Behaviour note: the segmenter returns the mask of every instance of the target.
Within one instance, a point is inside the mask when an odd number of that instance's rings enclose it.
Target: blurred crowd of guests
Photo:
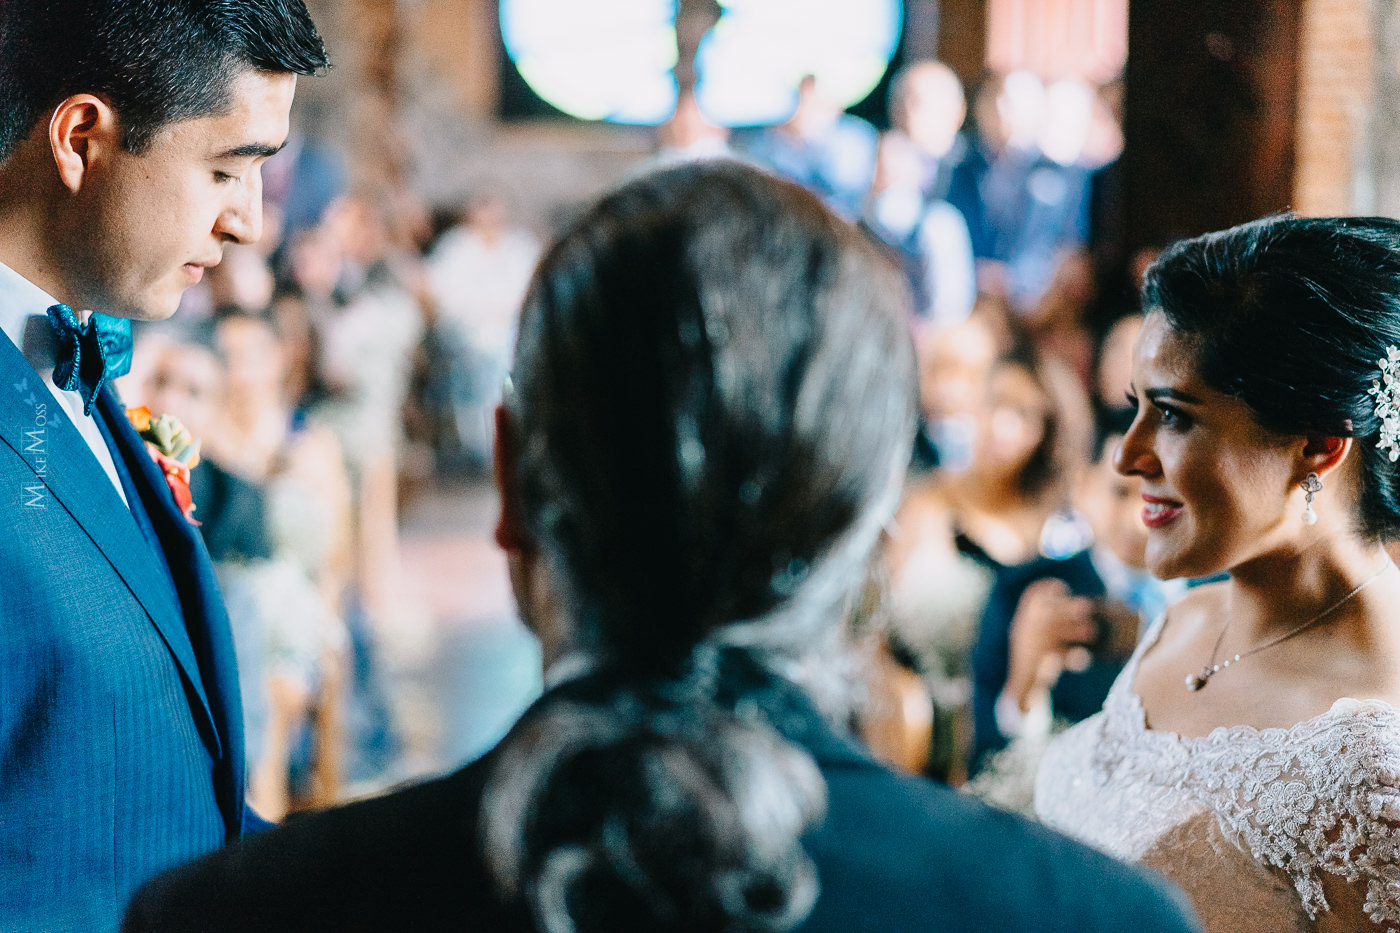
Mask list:
[[[967,788],[1010,809],[1028,810],[1038,755],[1055,731],[1096,712],[1141,631],[1185,583],[1156,581],[1143,568],[1146,534],[1136,480],[1117,475],[1112,465],[1118,439],[1132,421],[1127,398],[1132,346],[1140,321],[1134,285],[1150,253],[1128,259],[1121,254],[1119,157],[1122,147],[1118,85],[1094,87],[1072,77],[1047,84],[1028,71],[988,77],[969,102],[959,78],[943,63],[923,60],[904,67],[890,82],[888,131],[832,107],[814,78],[802,81],[794,115],[781,125],[728,134],[707,124],[692,101],[684,101],[665,136],[669,160],[725,154],[757,162],[808,187],[867,233],[905,272],[912,300],[911,326],[920,360],[923,425],[906,497],[884,548],[875,671],[862,728],[868,741],[893,762]]]
[[[657,162],[728,156],[756,162],[809,187],[881,245],[908,277],[924,419],[906,499],[884,547],[870,695],[861,728],[878,751],[907,768],[969,787],[1008,807],[1025,808],[1039,750],[1057,725],[1095,712],[1144,621],[1160,610],[1173,589],[1142,571],[1144,538],[1135,483],[1112,471],[1115,439],[1132,419],[1124,398],[1137,316],[1128,288],[1104,284],[1105,257],[1116,249],[1116,162],[1121,145],[1112,87],[1094,88],[1070,79],[1047,85],[1024,71],[987,80],[969,109],[959,78],[939,62],[908,65],[892,79],[887,132],[829,105],[815,80],[803,80],[790,121],[732,134],[710,124],[687,96],[661,132]],[[179,417],[204,444],[192,491],[235,627],[247,721],[253,805],[270,819],[394,778],[395,726],[376,669],[380,640],[399,622],[399,504],[404,492],[430,479],[486,475],[494,414],[509,367],[519,307],[547,231],[527,231],[512,220],[500,192],[482,191],[462,207],[435,214],[407,192],[353,192],[339,156],[295,137],[265,168],[265,238],[255,247],[231,247],[173,320],[139,332],[135,368],[121,386],[126,401]]]
[[[970,103],[958,76],[940,61],[919,61],[902,68],[890,81],[887,131],[837,108],[810,75],[801,82],[792,117],[780,125],[729,132],[707,122],[693,98],[683,97],[674,118],[663,130],[663,159],[674,160],[725,155],[751,160],[811,188],[839,214],[855,222],[886,247],[907,273],[918,319],[941,325],[964,319],[980,296],[994,296],[1022,321],[1043,332],[1073,330],[1076,322],[1064,319],[1097,270],[1117,264],[1120,235],[1121,86],[1096,87],[1073,77],[1046,83],[1027,70],[986,77]],[[1080,372],[1087,373],[1092,345],[1073,347]]]
[[[126,403],[177,416],[203,445],[192,479],[197,519],[216,565],[234,629],[247,729],[252,805],[271,820],[302,807],[317,807],[403,778],[401,737],[413,725],[396,722],[383,671],[384,642],[403,621],[406,603],[398,577],[400,496],[428,478],[483,474],[490,462],[491,425],[512,350],[516,315],[540,249],[537,238],[509,225],[501,200],[489,194],[437,217],[406,192],[357,192],[348,185],[346,166],[337,155],[297,138],[265,167],[265,237],[255,246],[231,246],[201,284],[187,293],[180,315],[138,331],[134,368],[120,386]]]
[[[945,328],[920,330],[918,342],[924,422],[919,457],[885,550],[884,698],[873,710],[870,738],[890,759],[955,784],[973,776],[971,789],[1013,809],[1028,809],[1038,755],[1054,732],[1097,711],[1140,634],[1184,584],[1159,582],[1144,570],[1145,536],[1137,478],[1120,476],[1112,463],[1119,439],[1133,419],[1127,400],[1131,349],[1141,318],[1134,313],[1119,318],[1097,341],[1092,378],[1085,384],[1063,358],[980,305],[967,319]]]

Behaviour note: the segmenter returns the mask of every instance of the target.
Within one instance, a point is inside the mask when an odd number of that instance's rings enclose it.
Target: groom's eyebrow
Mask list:
[[[246,144],[230,148],[216,154],[214,159],[253,158],[266,158],[276,154],[285,146],[285,141],[282,145],[272,146],[267,144],[255,143]]]

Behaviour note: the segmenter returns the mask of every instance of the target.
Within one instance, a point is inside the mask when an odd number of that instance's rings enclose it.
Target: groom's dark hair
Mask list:
[[[328,67],[327,51],[302,0],[0,0],[0,160],[8,157],[48,111],[73,93],[94,93],[108,98],[122,121],[125,148],[138,155],[148,147],[159,130],[170,123],[221,112],[231,101],[233,80],[246,70],[313,75]]]

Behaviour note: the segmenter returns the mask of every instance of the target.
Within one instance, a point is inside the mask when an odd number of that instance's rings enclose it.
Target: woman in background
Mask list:
[[[126,929],[676,931],[1166,930],[1190,929],[1175,902],[1134,871],[1030,824],[879,766],[818,709],[843,720],[843,622],[898,495],[914,434],[914,367],[899,279],[854,232],[798,187],[736,164],[708,163],[659,172],[631,183],[587,212],[541,262],[523,312],[512,391],[499,418],[497,465],[504,507],[496,538],[508,553],[521,612],[542,641],[551,687],[492,753],[450,777],[301,820],[156,880],[133,905]]]
[[[1149,569],[1162,579],[1228,573],[1228,579],[1191,590],[1148,631],[1098,714],[1066,733],[1048,751],[1039,775],[1035,802],[1043,820],[1119,857],[1144,863],[1183,886],[1211,932],[1400,930],[1400,577],[1383,547],[1400,529],[1400,224],[1393,220],[1278,216],[1173,245],[1148,269],[1143,300],[1149,311],[1135,349],[1132,385],[1138,412],[1117,456],[1119,472],[1141,478]]]
[[[990,362],[975,393],[965,463],[949,462],[910,484],[884,550],[890,575],[889,644],[892,656],[924,677],[935,709],[931,752],[922,770],[931,777],[957,784],[963,779],[973,746],[971,701],[974,644],[989,595],[1007,578],[1018,578],[1051,558],[1057,561],[1079,552],[1087,542],[1087,531],[1069,519],[1071,484],[1080,461],[1087,459],[1087,404],[1069,372],[1053,360],[1043,360],[1022,343]],[[932,336],[923,347],[926,362],[965,342],[964,330],[985,326],[974,317],[955,330]],[[924,401],[948,394],[934,386],[924,385]],[[926,366],[925,377],[951,368]],[[950,347],[936,346],[946,336]]]

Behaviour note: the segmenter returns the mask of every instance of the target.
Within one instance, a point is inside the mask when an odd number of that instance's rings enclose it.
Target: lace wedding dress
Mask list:
[[[1142,653],[1156,641],[1163,623],[1159,618],[1113,685],[1103,711],[1066,732],[1049,747],[1036,781],[1036,812],[1044,823],[1124,860],[1139,862],[1162,874],[1185,890],[1210,933],[1307,931],[1329,907],[1321,885],[1325,873],[1349,882],[1373,922],[1388,931],[1400,931],[1400,710],[1378,700],[1339,699],[1327,712],[1289,728],[1221,727],[1199,739],[1148,729],[1142,705],[1130,688]]]

